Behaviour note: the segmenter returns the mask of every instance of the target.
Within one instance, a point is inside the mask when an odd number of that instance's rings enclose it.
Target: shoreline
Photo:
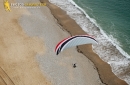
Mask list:
[[[95,19],[88,17],[90,16],[86,13],[85,12],[82,8],[77,5],[73,0],[69,0],[69,2],[77,8],[82,12],[83,12],[84,15],[85,13],[86,18],[87,18],[99,29],[101,34],[106,38],[107,38],[108,42],[109,40],[111,44],[112,42],[112,45],[116,47],[116,51],[117,50],[121,53],[122,57],[123,55],[124,57],[129,59],[130,57],[130,55],[126,52],[120,47],[119,41],[117,41],[111,34],[111,37],[110,37],[103,31],[101,26],[98,24],[97,23]]]
[[[77,47],[79,52],[80,52],[92,61],[96,67],[99,74],[99,76],[101,80],[104,84],[113,85],[126,85],[128,84],[124,81],[118,78],[112,71],[110,65],[100,59],[99,56],[92,51],[92,46],[90,45],[82,45],[84,46],[79,46]],[[51,10],[52,14],[57,20],[60,25],[68,32],[70,33],[70,35],[86,34],[88,34],[82,30],[79,26],[80,25],[77,25],[75,21],[68,16],[65,12],[65,11],[62,10],[58,7],[48,2],[48,0],[40,0],[41,2],[44,1],[46,4],[47,2],[47,7]],[[102,68],[103,67],[105,68]]]

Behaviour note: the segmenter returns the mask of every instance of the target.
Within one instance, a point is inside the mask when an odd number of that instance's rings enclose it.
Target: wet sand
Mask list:
[[[111,85],[126,85],[128,84],[124,81],[120,79],[116,76],[115,75],[112,71],[110,65],[100,59],[99,56],[92,51],[92,46],[90,45],[81,45],[83,46],[79,46],[78,45],[77,50],[91,60],[94,64],[95,65],[98,72],[101,80],[104,84]],[[68,32],[72,35],[75,35],[86,34],[75,22],[75,21],[70,18],[65,12],[65,11],[62,10],[56,6],[48,2],[48,0],[39,0],[42,2],[46,2],[48,7],[50,8],[51,12],[53,15],[57,20],[60,25]]]

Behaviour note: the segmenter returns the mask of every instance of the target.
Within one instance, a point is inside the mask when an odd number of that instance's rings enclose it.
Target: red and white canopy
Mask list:
[[[55,49],[55,51],[57,55],[62,51],[67,48],[79,45],[88,44],[97,44],[97,41],[92,37],[88,35],[75,35],[77,36],[73,36],[62,40],[62,41],[58,43]]]

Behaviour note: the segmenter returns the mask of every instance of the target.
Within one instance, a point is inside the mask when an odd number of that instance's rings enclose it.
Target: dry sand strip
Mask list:
[[[38,54],[43,54],[45,50],[44,46],[44,42],[40,39],[36,37],[30,37],[23,31],[21,27],[18,23],[18,19],[23,15],[29,15],[28,11],[25,9],[15,9],[11,8],[11,12],[6,12],[3,5],[3,1],[2,3],[0,3],[0,40],[0,85],[48,85],[52,84],[48,81],[41,71],[37,62],[35,58],[35,55]],[[8,0],[10,1],[10,3],[15,1],[13,0]]]
[[[90,45],[81,45],[83,46],[78,46],[78,49],[77,50],[83,54],[92,61],[95,65],[98,71],[100,78],[104,84],[109,85],[129,85],[126,82],[118,78],[112,71],[110,65],[100,59],[99,56],[92,51],[92,46]],[[67,31],[72,35],[75,35],[86,34],[76,23],[75,21],[68,16],[65,12],[65,11],[62,10],[58,7],[48,2],[48,0],[39,0],[42,2],[46,2],[48,7],[49,7],[53,15],[57,20],[60,25],[64,27],[63,28]]]

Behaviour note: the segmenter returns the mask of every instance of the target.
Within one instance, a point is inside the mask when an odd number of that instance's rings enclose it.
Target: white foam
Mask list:
[[[128,73],[125,74],[126,71],[127,73],[127,69],[130,69],[129,64],[130,66],[130,62],[127,58],[130,58],[130,56],[126,53],[119,47],[120,45],[120,44],[115,38],[114,39],[112,35],[107,36],[106,34],[101,28],[99,24],[97,24],[95,19],[89,17],[87,13],[81,8],[72,0],[48,0],[52,3],[56,5],[67,12],[68,15],[77,22],[82,29],[90,35],[95,36],[96,40],[98,41],[98,45],[93,45],[93,51],[97,53],[100,57],[100,58],[106,62],[107,62],[111,65],[112,69],[113,72],[120,78],[124,80],[129,84],[130,84],[130,79],[127,78],[130,77],[130,73],[128,76]],[[123,55],[124,55],[127,57],[126,59]],[[124,75],[120,75],[120,74],[124,74]]]
[[[98,24],[97,23],[95,19],[89,17],[89,15],[80,7],[72,0],[67,0],[70,2],[74,5],[75,5],[75,7],[79,8],[86,16],[89,20],[97,26],[100,30],[101,34],[103,34],[108,40],[109,41],[115,46],[116,46],[116,47],[126,58],[130,58],[130,54],[129,56],[119,45],[119,43],[112,35],[108,36],[106,34],[101,28],[102,27]],[[85,31],[87,29],[84,28],[83,30]]]

